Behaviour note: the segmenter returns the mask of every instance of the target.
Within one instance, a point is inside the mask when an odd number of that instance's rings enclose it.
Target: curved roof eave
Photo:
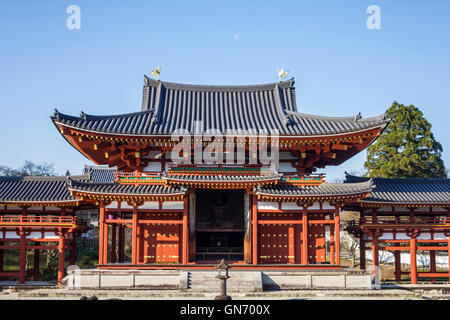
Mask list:
[[[339,136],[368,131],[374,129],[379,128],[383,131],[387,125],[387,122],[383,122],[366,128],[352,131],[339,132],[335,133],[329,132],[321,134],[280,134],[280,136],[292,138],[311,138],[333,136]],[[66,124],[62,122],[52,119],[56,127],[57,123],[62,126],[94,134],[108,135],[115,136],[127,136],[139,138],[154,137],[159,137],[170,136],[170,133],[164,134],[144,134],[128,133],[110,132],[94,130],[87,129],[71,125]],[[228,134],[236,136],[258,136],[255,133],[247,134],[240,132],[233,133],[229,132]],[[192,134],[194,136],[201,134]],[[222,133],[225,135],[228,133]]]

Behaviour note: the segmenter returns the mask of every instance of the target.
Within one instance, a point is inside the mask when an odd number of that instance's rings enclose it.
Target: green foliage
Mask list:
[[[40,267],[40,280],[43,281],[49,281],[53,280],[57,278],[58,262],[58,251],[56,250],[42,250],[43,256],[44,258],[45,256],[45,265]]]
[[[85,250],[79,257],[77,260],[76,265],[83,269],[83,268],[87,268],[94,267],[98,264],[98,250]]]
[[[367,171],[367,175],[371,177],[396,178],[408,178],[412,177],[423,178],[439,178],[446,177],[446,171],[442,158],[441,160],[442,147],[440,143],[436,141],[431,131],[431,124],[423,117],[423,113],[417,108],[412,105],[406,106],[400,104],[395,101],[389,109],[387,113],[392,120],[383,133],[368,149],[366,162],[364,166]]]

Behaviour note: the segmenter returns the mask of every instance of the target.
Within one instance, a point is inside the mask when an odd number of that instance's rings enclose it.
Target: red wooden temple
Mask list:
[[[33,197],[42,198],[43,188],[36,188],[33,194],[16,197],[18,189],[8,194],[7,181],[0,180],[0,212],[4,219],[27,219],[32,212],[35,223],[22,226],[22,221],[5,228],[0,219],[0,242],[21,240],[21,256],[26,248],[35,248],[39,239],[19,230],[39,230],[44,238],[47,230],[41,217],[47,215],[48,208],[59,208],[51,217],[61,225],[82,205],[99,208],[99,269],[178,269],[213,268],[218,259],[225,258],[236,269],[303,269],[307,270],[342,269],[340,261],[340,213],[344,207],[360,208],[376,186],[373,180],[349,181],[345,183],[326,183],[324,175],[313,173],[328,165],[336,166],[363,150],[379,136],[390,121],[384,115],[373,118],[316,116],[297,112],[294,80],[262,85],[244,86],[206,86],[177,84],[144,78],[142,111],[122,115],[98,116],[82,113],[78,118],[57,112],[50,118],[62,136],[75,148],[96,165],[87,176],[55,178],[67,180],[59,192],[66,191],[64,206],[51,194],[45,202],[32,202]],[[70,220],[65,227],[52,223],[52,232],[58,234],[60,254],[67,248],[73,249],[73,239],[85,230],[83,222]],[[276,166],[260,162],[262,136],[279,151]],[[131,230],[131,260],[125,254],[126,230]],[[215,161],[198,162],[195,158],[199,150],[201,154],[209,151]],[[174,161],[174,154],[185,161],[181,164]],[[204,139],[205,133],[213,135],[215,140]],[[23,283],[26,275],[21,271],[19,280]],[[21,183],[31,184],[25,177]],[[450,202],[447,194],[445,209]],[[0,269],[0,277],[7,274]],[[42,209],[28,211],[37,206]]]
[[[40,250],[58,250],[58,283],[64,277],[66,249],[70,251],[70,263],[75,265],[76,238],[87,231],[87,223],[75,215],[76,210],[85,207],[79,200],[70,195],[66,187],[67,178],[63,177],[0,177],[0,277],[17,277],[20,283],[24,283],[27,276],[26,267],[26,256],[27,250],[33,250],[33,270],[31,276],[33,280],[39,280],[39,272]],[[19,250],[19,271],[6,271],[3,267],[5,250]],[[86,179],[88,176],[72,176],[73,180]]]
[[[439,278],[450,279],[450,271],[443,271],[437,272],[436,252],[446,252],[449,265],[450,264],[450,179],[390,179],[374,178],[373,180],[376,187],[370,196],[357,203],[348,206],[350,210],[356,210],[360,212],[361,216],[359,221],[351,221],[345,229],[360,238],[360,264],[362,269],[366,269],[366,250],[372,250],[372,260],[375,266],[379,267],[379,251],[384,250],[394,252],[395,277],[398,282],[402,280],[402,275],[408,275],[412,284],[416,284],[419,278],[431,279],[432,283]],[[417,258],[418,251],[429,255],[429,268],[418,273]],[[401,261],[401,252],[409,253],[410,270],[402,272]],[[370,179],[347,175],[346,181],[350,183],[361,183]]]

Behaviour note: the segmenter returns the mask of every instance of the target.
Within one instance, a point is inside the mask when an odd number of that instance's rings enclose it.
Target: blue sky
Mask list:
[[[251,84],[277,82],[276,68],[285,68],[295,77],[299,112],[333,116],[346,116],[361,113],[365,118],[383,113],[394,100],[419,107],[430,122],[436,139],[443,145],[445,165],[450,168],[450,136],[448,126],[450,111],[450,1],[363,1],[172,1],[87,1],[83,0],[47,1],[1,1],[0,6],[0,144],[0,164],[18,168],[25,160],[54,163],[57,172],[63,174],[68,168],[72,174],[80,173],[83,164],[90,163],[60,136],[49,118],[55,108],[64,113],[76,115],[82,110],[90,114],[113,114],[139,111],[144,75],[157,66],[162,66],[162,81],[201,84]],[[329,181],[342,177],[345,171],[363,170],[364,152],[340,166],[325,169]],[[66,27],[67,7],[73,3],[81,8],[81,30],[70,30]],[[366,27],[367,7],[374,4],[381,8],[381,30],[370,30]]]

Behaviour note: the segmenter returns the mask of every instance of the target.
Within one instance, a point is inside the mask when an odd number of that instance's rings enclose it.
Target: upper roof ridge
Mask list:
[[[170,82],[152,79],[145,75],[144,76],[144,86],[155,87],[155,88],[162,84],[165,88],[178,90],[201,91],[227,91],[231,92],[236,91],[250,91],[271,90],[278,86],[284,88],[292,87],[295,83],[294,77],[288,80],[270,83],[263,84],[243,85],[213,85],[191,84],[187,84]]]

